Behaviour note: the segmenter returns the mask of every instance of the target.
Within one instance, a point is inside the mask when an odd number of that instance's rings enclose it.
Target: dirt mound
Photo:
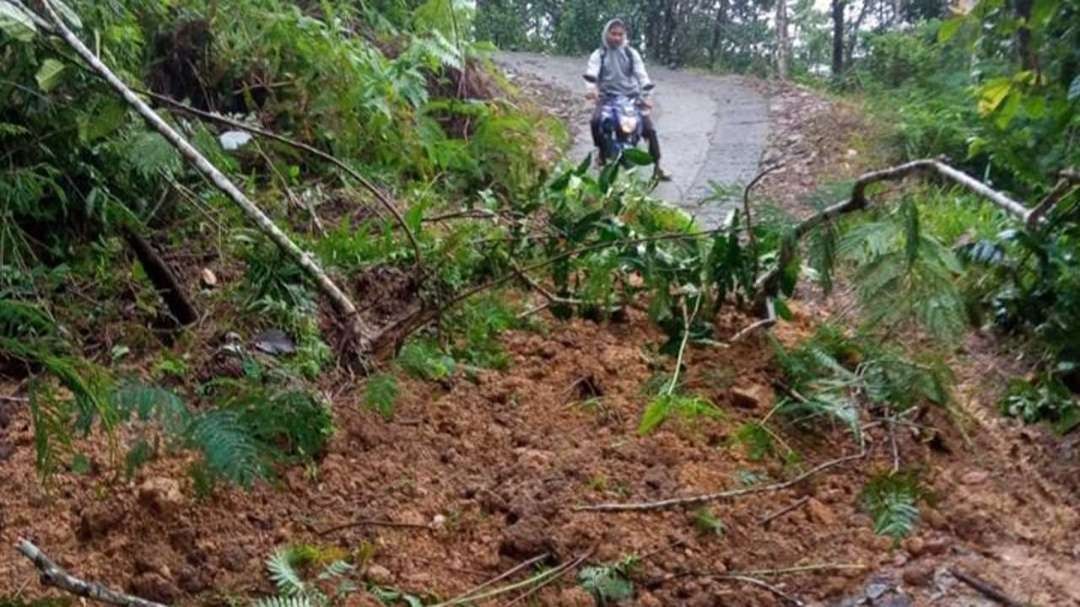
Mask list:
[[[48,493],[41,489],[33,468],[32,436],[25,407],[13,410],[6,438],[15,446],[0,483],[0,540],[6,545],[26,536],[78,574],[157,598],[187,603],[219,596],[271,592],[261,561],[280,545],[306,542],[368,552],[382,582],[416,593],[454,596],[537,554],[564,563],[588,552],[590,563],[614,562],[632,554],[644,557],[632,575],[639,605],[778,605],[773,592],[723,577],[734,572],[804,568],[770,579],[791,595],[820,600],[855,593],[868,573],[881,568],[916,596],[930,596],[941,577],[934,572],[957,561],[1008,586],[1045,589],[1028,596],[1040,604],[1064,604],[1063,576],[1010,577],[1018,563],[1032,562],[1076,545],[1076,514],[1064,502],[1033,489],[1025,468],[1012,465],[977,437],[974,447],[987,458],[974,466],[962,439],[943,417],[919,422],[947,428],[932,444],[904,432],[899,438],[903,461],[924,470],[938,500],[925,510],[918,535],[897,549],[872,532],[869,518],[859,510],[857,496],[867,475],[891,464],[888,435],[868,429],[870,456],[866,465],[841,467],[790,488],[712,504],[708,510],[726,531],[702,533],[696,508],[629,513],[574,512],[572,506],[599,502],[653,500],[790,478],[794,472],[778,460],[754,461],[731,437],[741,421],[761,419],[771,408],[769,347],[755,339],[734,347],[690,350],[686,389],[712,399],[725,413],[725,419],[682,423],[672,419],[650,436],[637,436],[649,376],[671,363],[650,353],[662,337],[636,312],[628,323],[603,325],[582,321],[552,324],[547,333],[513,332],[504,338],[513,363],[509,372],[486,371],[442,385],[406,380],[395,419],[389,423],[359,406],[360,386],[336,385],[334,405],[338,433],[319,469],[291,469],[275,484],[198,499],[184,473],[184,457],[155,461],[128,484],[97,473],[61,476]],[[845,434],[784,433],[784,437],[809,466],[853,449]],[[0,597],[34,575],[29,565],[7,551],[0,556]],[[563,605],[575,585],[571,575],[537,594],[539,605]],[[734,332],[746,320],[735,317],[721,320],[725,332]],[[89,449],[98,462],[108,457],[105,444]],[[1006,562],[1005,547],[1029,560]],[[795,508],[763,524],[761,520],[794,504]],[[360,520],[376,522],[321,533]],[[784,329],[799,334],[804,322]]]

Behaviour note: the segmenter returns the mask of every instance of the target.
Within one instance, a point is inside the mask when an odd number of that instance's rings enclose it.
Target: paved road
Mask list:
[[[768,137],[767,102],[762,95],[743,84],[740,78],[731,76],[714,76],[653,66],[648,71],[656,84],[654,117],[660,134],[664,165],[674,178],[672,182],[661,184],[657,191],[659,196],[698,217],[703,226],[712,227],[719,224],[736,201],[701,203],[713,190],[708,183],[737,184],[748,182],[756,173]],[[585,110],[583,73],[586,59],[523,53],[500,53],[496,60],[510,72],[527,73],[555,86],[572,91],[582,96],[582,106]],[[592,148],[586,125],[573,129],[576,134],[571,154],[572,159],[582,159]],[[574,114],[584,121],[584,112]]]

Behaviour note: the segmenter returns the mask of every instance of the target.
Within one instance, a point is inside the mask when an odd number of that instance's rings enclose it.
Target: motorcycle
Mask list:
[[[628,149],[636,148],[643,137],[643,117],[648,110],[643,108],[639,98],[622,95],[612,95],[604,98],[601,105],[601,120],[600,124],[602,135],[601,157],[603,164],[616,159],[626,163],[622,153]]]

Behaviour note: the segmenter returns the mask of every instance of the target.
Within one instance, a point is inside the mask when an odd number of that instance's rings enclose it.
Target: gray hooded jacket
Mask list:
[[[654,87],[646,71],[643,60],[638,52],[630,47],[626,41],[618,48],[608,47],[607,34],[612,25],[621,21],[614,19],[606,24],[602,33],[602,46],[591,54],[584,76],[588,92],[599,92],[600,96],[616,94],[631,96],[648,95]]]

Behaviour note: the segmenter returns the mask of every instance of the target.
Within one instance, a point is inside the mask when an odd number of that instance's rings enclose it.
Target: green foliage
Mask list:
[[[732,436],[732,442],[743,446],[750,460],[755,461],[760,461],[766,458],[774,456],[777,452],[776,443],[772,434],[764,424],[753,422],[748,422],[740,425]]]
[[[726,534],[726,527],[722,520],[715,516],[711,510],[707,507],[703,507],[694,513],[693,518],[694,526],[700,535],[721,537]]]
[[[399,395],[399,388],[397,380],[392,374],[381,373],[369,377],[365,386],[364,405],[368,408],[377,412],[388,420],[392,418],[396,401]]]
[[[611,605],[624,601],[632,599],[634,595],[634,586],[629,576],[631,571],[638,561],[635,557],[628,557],[617,563],[585,567],[578,573],[578,581],[585,590],[592,594],[598,605]]]
[[[919,517],[918,502],[925,498],[925,493],[920,485],[918,477],[914,472],[881,473],[871,479],[864,488],[860,496],[862,507],[873,517],[875,533],[889,537],[898,542],[913,532]]]
[[[278,596],[262,599],[256,603],[257,607],[269,607],[303,605],[314,607],[326,607],[332,604],[331,596],[326,593],[326,588],[329,583],[336,583],[336,590],[333,596],[340,597],[356,591],[358,587],[346,577],[355,569],[345,561],[335,558],[334,551],[328,551],[311,545],[288,546],[277,551],[265,561],[268,574],[278,591]]]
[[[1073,430],[1080,425],[1080,406],[1077,402],[1076,398],[1060,380],[1053,376],[1047,376],[1033,382],[1018,380],[1012,380],[1000,403],[1001,411],[1010,417],[1017,417],[1028,423],[1047,421],[1051,423],[1057,432],[1064,434]]]
[[[678,417],[688,422],[694,421],[700,418],[722,419],[724,416],[723,412],[710,402],[698,396],[689,396],[668,393],[660,395],[653,399],[646,408],[638,428],[638,435],[645,435],[652,432],[671,417]]]
[[[843,331],[831,325],[820,325],[815,334],[795,348],[787,349],[774,341],[777,362],[788,384],[788,389],[778,404],[777,412],[797,424],[810,424],[824,421],[845,426],[859,439],[859,412],[864,407],[895,413],[926,403],[943,406],[949,403],[953,377],[947,365],[929,355],[915,361],[892,348],[866,338],[851,339]]]
[[[862,307],[871,326],[887,326],[916,321],[931,335],[943,339],[955,338],[968,326],[964,299],[956,285],[957,277],[963,269],[954,254],[938,240],[921,229],[918,208],[910,201],[905,200],[883,219],[859,224],[847,232],[837,246],[837,255],[856,263],[855,282]]]
[[[421,339],[409,341],[402,349],[397,360],[398,364],[408,373],[414,377],[431,381],[437,381],[447,379],[455,372],[456,363],[452,357],[443,353],[434,342]]]

